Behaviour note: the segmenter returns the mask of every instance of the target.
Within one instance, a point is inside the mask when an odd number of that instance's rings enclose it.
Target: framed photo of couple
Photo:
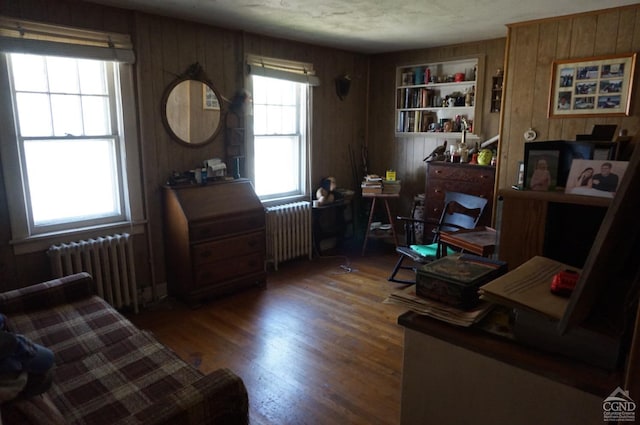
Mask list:
[[[636,53],[602,56],[580,59],[559,60],[553,62],[548,117],[582,117],[598,115],[617,116],[629,116],[630,102],[636,57]]]
[[[618,189],[621,180],[628,166],[628,161],[591,160],[573,159],[564,193],[581,195],[613,198]]]

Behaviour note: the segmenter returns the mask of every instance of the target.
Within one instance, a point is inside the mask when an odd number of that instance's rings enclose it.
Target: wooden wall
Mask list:
[[[339,187],[354,188],[352,169],[349,158],[349,147],[362,145],[364,139],[366,110],[362,107],[366,92],[368,56],[333,49],[265,37],[169,18],[70,0],[20,0],[0,3],[0,14],[51,23],[127,33],[133,37],[137,60],[136,65],[137,96],[141,158],[140,170],[143,182],[147,227],[147,234],[136,237],[137,269],[141,286],[150,286],[152,282],[165,282],[161,187],[173,171],[185,171],[198,166],[205,159],[224,156],[224,131],[213,142],[203,147],[187,147],[174,142],[164,128],[160,116],[160,104],[165,89],[174,78],[195,62],[199,62],[221,95],[228,100],[243,85],[243,56],[248,53],[313,63],[322,84],[312,90],[313,109],[312,188],[324,175],[335,175]],[[9,223],[4,185],[0,185],[0,289],[19,287],[49,278],[49,266],[44,252],[14,257],[10,243]],[[345,73],[352,76],[351,92],[343,102],[335,95],[334,78]]]
[[[401,202],[397,207],[401,213],[407,214],[413,195],[424,192],[426,165],[422,160],[440,143],[429,137],[406,135],[395,137],[395,85],[396,67],[405,65],[434,62],[473,57],[483,57],[484,69],[478,69],[478,78],[482,80],[482,91],[477,90],[476,98],[479,102],[477,122],[481,122],[479,135],[482,142],[498,133],[500,115],[496,113],[490,113],[490,90],[492,82],[491,77],[496,74],[497,68],[504,68],[505,38],[481,41],[436,48],[415,50],[377,55],[371,57],[369,108],[369,137],[368,152],[370,172],[381,173],[390,168],[395,169],[397,173],[397,178],[402,180]]]
[[[640,50],[640,5],[629,6],[555,19],[515,24],[509,28],[505,91],[504,97],[498,184],[500,188],[510,187],[516,180],[517,164],[524,156],[524,132],[531,128],[537,132],[537,141],[560,139],[575,140],[575,134],[590,134],[594,124],[617,124],[619,128],[627,129],[630,135],[637,135],[640,128],[640,96],[632,96],[631,116],[614,118],[547,118],[551,77],[551,68],[554,60],[580,58],[610,54],[635,52]],[[633,88],[638,91],[637,71]]]

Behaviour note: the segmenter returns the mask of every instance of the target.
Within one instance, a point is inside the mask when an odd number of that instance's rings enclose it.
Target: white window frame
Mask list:
[[[307,86],[300,89],[306,91],[300,98],[298,104],[298,113],[305,115],[298,118],[298,130],[296,134],[300,137],[299,151],[300,155],[299,166],[299,190],[295,192],[259,196],[264,205],[270,205],[306,199],[310,199],[311,150],[312,118],[311,110],[312,100],[312,86],[319,85],[319,80],[315,75],[311,64],[271,58],[249,55],[247,59],[248,70],[247,87],[253,93],[253,76],[256,75],[300,83]],[[247,146],[246,173],[251,181],[256,185],[255,166],[255,137],[253,123],[253,113],[251,109],[247,122],[247,136],[246,140]],[[258,135],[262,137],[268,137],[272,135]],[[283,164],[274,164],[275,168]]]
[[[140,159],[137,129],[133,67],[131,63],[119,63],[113,76],[121,83],[118,108],[119,112],[117,137],[117,150],[121,163],[120,175],[122,203],[122,216],[109,220],[99,220],[94,223],[80,227],[74,226],[43,233],[35,233],[31,225],[27,206],[28,198],[23,173],[20,147],[10,92],[11,88],[7,57],[4,53],[21,52],[45,55],[54,55],[58,54],[69,57],[112,60],[113,49],[96,48],[49,42],[44,47],[38,42],[34,45],[27,43],[15,43],[14,39],[4,33],[0,33],[0,92],[8,95],[0,96],[0,128],[4,128],[0,135],[0,152],[12,234],[11,241],[15,255],[44,250],[52,244],[73,240],[100,236],[109,233],[124,231],[134,234],[144,232],[144,218],[142,182],[140,171]],[[42,24],[38,28],[44,27],[53,33],[59,28]],[[131,59],[133,54],[127,53],[126,58]],[[71,31],[62,27],[61,32]],[[98,49],[98,58],[93,52]],[[110,34],[105,34],[104,38],[109,38]],[[24,28],[30,28],[27,22]]]

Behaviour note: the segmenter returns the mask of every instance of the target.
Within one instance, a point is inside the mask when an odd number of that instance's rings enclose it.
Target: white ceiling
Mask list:
[[[609,8],[637,3],[637,0],[125,0],[85,0],[96,3],[143,11],[154,14],[170,16],[232,29],[242,29],[249,32],[305,42],[364,53],[377,53],[438,46],[506,36],[506,24]]]

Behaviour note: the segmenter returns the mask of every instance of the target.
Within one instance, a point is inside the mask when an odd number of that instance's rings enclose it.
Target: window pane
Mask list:
[[[118,179],[116,178],[115,143],[114,139],[103,139],[101,140],[47,140],[25,141],[25,155],[33,220],[35,225],[58,223],[98,217],[120,215],[120,208],[118,197]]]
[[[111,134],[109,103],[108,98],[100,96],[83,96],[82,105],[84,124],[84,134],[92,136]]]
[[[299,137],[295,136],[261,136],[255,138],[255,189],[258,196],[270,195],[280,193],[288,193],[300,190],[299,181],[300,176],[299,167],[300,157],[298,148],[300,141]]]
[[[253,116],[254,134],[259,135],[263,134],[267,134],[267,109],[268,109],[266,105],[262,105],[254,104],[253,111]]]
[[[107,89],[105,65],[103,62],[90,60],[79,60],[78,65],[80,80],[80,89],[82,94],[86,94],[107,95]]]
[[[82,124],[82,112],[80,100],[80,96],[74,95],[51,95],[51,101],[53,116],[54,136],[64,136],[68,135],[79,136],[83,135]]]
[[[15,90],[20,91],[47,91],[47,80],[45,64],[45,60],[43,56],[20,54],[12,54],[11,57],[12,72]]]
[[[268,82],[272,79],[263,78],[265,77],[254,76],[253,79],[254,84],[253,85],[253,92],[252,96],[254,105],[263,104],[267,104],[267,94]]]
[[[52,131],[51,114],[48,94],[26,93],[16,93],[16,99],[20,132],[22,137],[52,136]]]
[[[297,111],[296,106],[283,106],[280,110],[281,118],[280,116],[281,128],[281,134],[293,134],[298,132]]]
[[[49,80],[49,91],[57,93],[70,93],[79,94],[79,85],[77,65],[75,59],[56,57],[47,57],[47,69]]]

